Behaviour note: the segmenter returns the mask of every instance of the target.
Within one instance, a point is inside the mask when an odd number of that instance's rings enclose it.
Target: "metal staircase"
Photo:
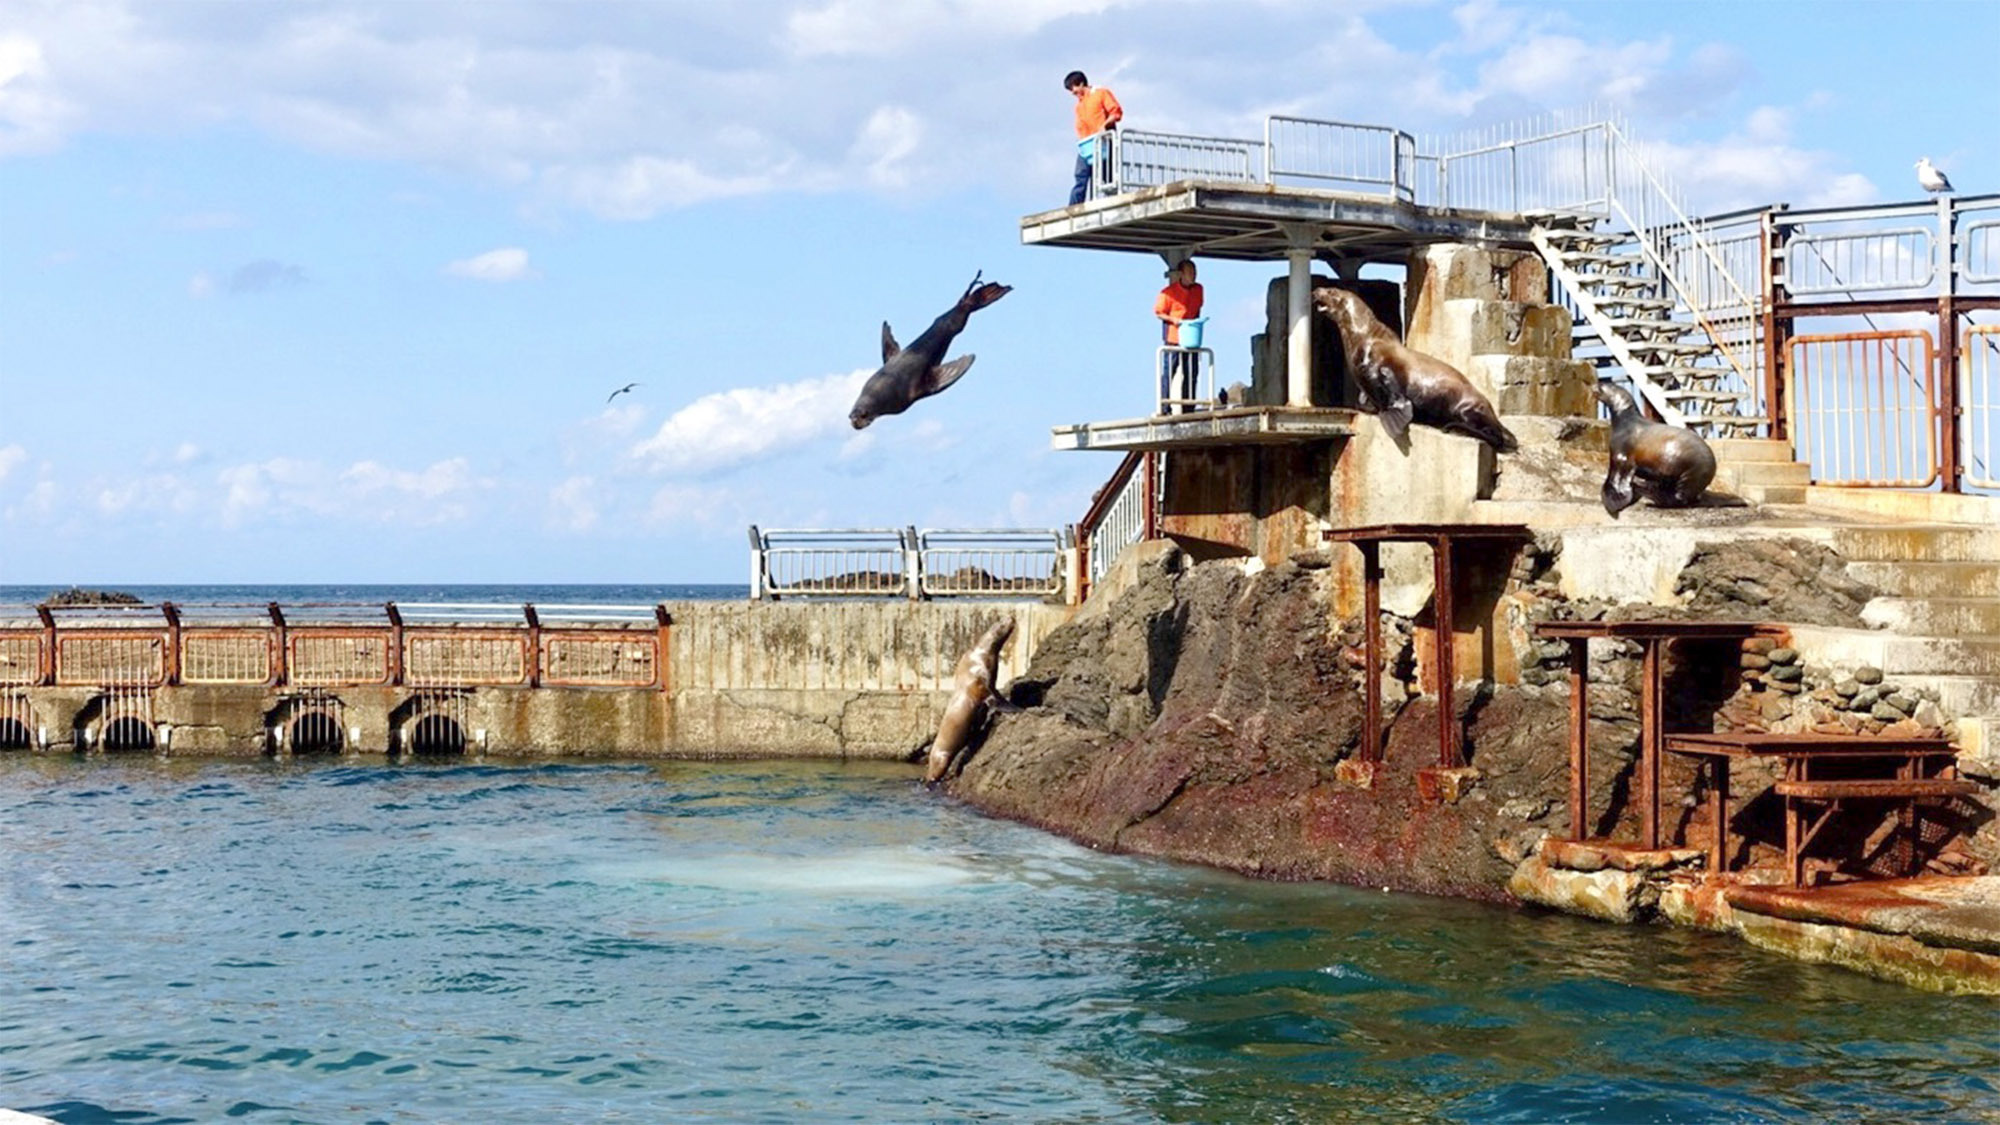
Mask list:
[[[1586,214],[1540,215],[1531,237],[1577,319],[1578,355],[1620,372],[1665,421],[1713,437],[1753,437],[1767,421],[1758,411],[1744,372],[1710,335],[1711,328],[1680,300],[1634,233],[1598,230],[1599,216]]]

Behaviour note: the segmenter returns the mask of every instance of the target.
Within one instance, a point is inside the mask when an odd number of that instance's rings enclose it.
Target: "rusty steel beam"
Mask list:
[[[162,601],[160,608],[167,625],[165,648],[163,655],[163,680],[166,685],[172,686],[180,684],[182,661],[182,623],[178,608],[170,601]]]
[[[267,611],[272,621],[272,632],[274,655],[271,665],[272,687],[283,688],[289,681],[290,656],[287,623],[282,610],[277,602],[273,601],[267,604]]]
[[[56,623],[52,610],[45,604],[38,604],[36,609],[43,626],[43,650],[41,654],[40,683],[44,686],[55,685],[57,672],[56,661]]]

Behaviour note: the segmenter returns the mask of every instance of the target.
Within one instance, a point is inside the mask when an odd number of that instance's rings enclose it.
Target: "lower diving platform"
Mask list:
[[[1052,449],[1059,450],[1147,451],[1222,446],[1294,444],[1352,436],[1356,411],[1343,407],[1250,406],[1198,410],[1138,419],[1084,423],[1053,428]]]

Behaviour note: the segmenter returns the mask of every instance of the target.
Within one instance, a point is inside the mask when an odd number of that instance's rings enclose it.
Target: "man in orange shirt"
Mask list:
[[[1181,345],[1180,328],[1182,322],[1199,318],[1204,300],[1204,289],[1196,279],[1197,269],[1193,259],[1185,259],[1167,273],[1168,281],[1156,300],[1155,314],[1163,323],[1163,342],[1171,348]],[[1161,397],[1187,399],[1194,397],[1198,359],[1194,352],[1167,352],[1165,370],[1161,372]]]
[[[1080,142],[1089,139],[1106,130],[1113,129],[1122,118],[1122,107],[1108,88],[1091,87],[1082,71],[1071,71],[1064,79],[1065,88],[1077,98],[1075,116],[1077,136]],[[1084,146],[1080,144],[1074,185],[1069,200],[1071,205],[1083,202],[1087,196],[1091,177],[1094,146]]]

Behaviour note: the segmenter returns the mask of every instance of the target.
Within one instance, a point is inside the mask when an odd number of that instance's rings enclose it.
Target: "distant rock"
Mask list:
[[[141,605],[145,604],[141,598],[126,592],[87,589],[73,586],[66,590],[54,591],[44,599],[43,604],[58,606]]]

